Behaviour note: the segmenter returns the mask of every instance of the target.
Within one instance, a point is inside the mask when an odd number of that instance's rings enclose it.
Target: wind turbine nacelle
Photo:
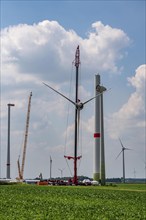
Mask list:
[[[83,103],[80,102],[76,104],[77,109],[82,110],[84,106]]]
[[[96,91],[100,93],[101,93],[107,90],[104,86],[97,85],[96,87]]]

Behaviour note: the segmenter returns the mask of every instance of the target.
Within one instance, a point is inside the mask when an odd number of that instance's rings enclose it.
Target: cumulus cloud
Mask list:
[[[86,56],[89,58],[88,63],[89,63],[94,66],[97,65],[99,69],[106,72],[107,71],[114,73],[116,73],[120,71],[116,63],[118,60],[122,59],[124,54],[120,53],[122,49],[129,45],[130,41],[129,37],[120,29],[112,28],[111,26],[107,25],[103,25],[101,21],[96,22],[92,24],[93,31],[89,33],[88,39],[86,39],[85,38],[83,47],[86,49]]]
[[[44,167],[48,167],[48,154],[59,149],[64,145],[64,131],[66,128],[66,119],[67,111],[66,100],[54,93],[48,90],[42,85],[42,81],[47,82],[56,89],[68,96],[69,92],[68,90],[69,84],[71,64],[74,59],[76,46],[80,44],[82,70],[85,80],[91,79],[91,74],[100,71],[106,73],[119,73],[121,68],[118,64],[119,59],[121,59],[125,56],[123,49],[129,47],[130,40],[124,31],[104,24],[98,21],[92,24],[91,30],[86,38],[82,38],[73,30],[67,30],[56,21],[50,21],[46,20],[32,25],[22,24],[9,27],[1,30],[1,100],[2,106],[1,110],[2,122],[2,138],[1,142],[2,146],[6,146],[7,103],[11,102],[15,104],[11,116],[12,121],[11,125],[12,130],[12,165],[17,162],[18,149],[13,146],[20,146],[22,139],[19,135],[13,135],[24,132],[26,117],[28,97],[31,90],[33,94],[30,121],[31,119],[28,146],[28,161],[26,171],[29,175],[29,164],[38,171],[38,160],[40,161],[40,155],[45,164]],[[89,152],[89,142],[89,138],[93,139],[92,132],[94,118],[89,119],[87,116],[82,125],[84,130],[84,151]],[[85,86],[80,86],[81,100],[86,101],[91,95]],[[68,126],[69,133],[73,134],[73,119]],[[139,84],[135,79],[130,78],[128,82],[132,85]],[[138,105],[141,101],[136,95],[133,98]],[[70,137],[69,144],[74,145]],[[3,147],[3,151],[6,156],[6,149]],[[55,157],[60,157],[60,151]],[[72,119],[74,115],[74,111],[72,111]],[[39,166],[39,169],[46,169]],[[44,156],[45,148],[47,152]],[[84,108],[83,112],[88,108]],[[71,93],[74,94],[74,89]]]
[[[145,124],[144,120],[145,108],[145,95],[146,75],[146,65],[142,65],[137,68],[134,76],[132,77],[128,77],[128,79],[129,85],[133,86],[135,90],[130,96],[126,103],[116,112],[112,114],[112,116],[107,119],[108,127],[108,131],[111,138],[116,138],[124,132],[134,128],[138,128],[140,127],[144,128]]]
[[[5,76],[6,79],[11,72],[11,78],[13,77],[16,82],[18,82],[20,78],[25,81],[31,79],[32,76],[39,79],[47,79],[53,81],[65,81],[68,74],[68,71],[70,64],[74,57],[74,50],[79,43],[83,54],[82,58],[84,63],[84,69],[86,74],[91,71],[102,70],[102,71],[115,73],[121,70],[116,64],[118,59],[123,57],[122,49],[128,46],[130,42],[130,40],[126,34],[122,30],[110,27],[110,26],[102,24],[102,22],[96,22],[92,24],[92,29],[87,38],[84,39],[77,35],[75,31],[65,29],[56,21],[50,21],[46,20],[32,25],[23,24],[6,28],[1,30],[1,46],[2,68],[2,72]],[[64,72],[64,77],[62,77],[62,72]]]

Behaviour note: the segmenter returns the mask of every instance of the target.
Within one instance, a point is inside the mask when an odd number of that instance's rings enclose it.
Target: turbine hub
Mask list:
[[[82,102],[78,102],[76,105],[77,109],[82,110],[84,106]]]

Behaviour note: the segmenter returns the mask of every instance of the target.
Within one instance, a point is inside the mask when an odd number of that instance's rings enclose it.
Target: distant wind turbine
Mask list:
[[[52,177],[52,157],[50,155],[50,181]]]
[[[136,178],[136,171],[134,167],[133,175],[134,173],[134,178]]]
[[[123,183],[125,183],[125,158],[124,151],[127,150],[131,150],[131,149],[124,147],[122,142],[120,138],[119,139],[120,143],[122,147],[122,150],[121,151],[116,158],[117,159],[120,155],[122,152],[123,156]]]
[[[58,168],[59,171],[60,169],[61,175],[61,179],[63,176],[63,172],[65,168],[62,169]]]

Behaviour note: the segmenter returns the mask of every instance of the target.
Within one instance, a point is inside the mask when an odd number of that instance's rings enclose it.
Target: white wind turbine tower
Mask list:
[[[120,143],[122,147],[122,150],[121,151],[116,158],[116,159],[120,156],[121,152],[123,156],[123,183],[125,183],[125,156],[124,151],[127,150],[131,150],[131,149],[124,147],[122,142],[120,138],[119,139]]]

